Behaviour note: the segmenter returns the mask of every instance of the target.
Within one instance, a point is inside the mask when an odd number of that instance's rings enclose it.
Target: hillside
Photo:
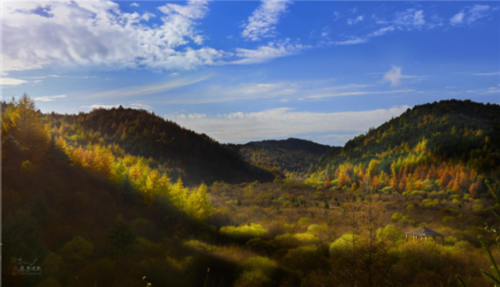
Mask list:
[[[83,145],[100,143],[105,145],[116,144],[127,153],[146,158],[153,158],[156,162],[164,167],[171,178],[183,177],[190,183],[198,184],[204,182],[208,184],[218,180],[233,183],[250,182],[255,180],[264,181],[274,180],[274,176],[269,172],[247,163],[235,152],[205,135],[182,128],[177,124],[143,110],[127,109],[121,107],[110,109],[96,109],[89,113],[81,113],[77,115],[63,115],[51,114],[48,121],[52,128],[59,131],[72,145]]]
[[[83,147],[73,147],[69,142],[83,139],[53,129],[49,131],[42,121],[43,115],[35,109],[34,102],[26,96],[17,101],[8,103],[2,102],[2,215],[2,286],[143,286],[151,282],[158,286],[199,286],[204,284],[206,266],[218,266],[227,270],[234,270],[223,259],[207,256],[183,244],[185,240],[197,238],[217,238],[216,230],[207,224],[213,210],[204,184],[191,188],[185,187],[180,179],[176,182],[167,177],[157,162],[128,154],[116,145],[106,147],[99,144],[101,137]],[[190,266],[185,265],[182,260],[189,255]],[[213,274],[221,274],[220,270],[214,267]],[[80,129],[74,121],[73,128]],[[179,276],[185,272],[191,276]],[[32,268],[41,268],[41,273]],[[91,139],[97,135],[90,133]],[[51,120],[46,116],[45,121]]]
[[[274,172],[306,172],[311,165],[316,165],[319,159],[329,151],[339,150],[340,148],[315,143],[311,141],[293,138],[285,140],[269,140],[250,142],[242,145],[232,144],[227,145],[239,153],[249,162],[255,165]]]
[[[416,106],[408,110],[400,116],[385,123],[379,127],[348,141],[340,153],[330,153],[323,157],[321,161],[323,165],[329,162],[334,164],[348,160],[354,163],[365,163],[375,158],[389,161],[395,157],[393,151],[399,149],[405,150],[402,154],[415,152],[414,148],[425,138],[425,149],[431,153],[444,159],[453,159],[463,161],[470,164],[485,170],[498,166],[500,158],[500,105],[483,104],[467,101],[450,100]],[[478,153],[485,149],[485,156],[482,161],[477,161],[477,157],[471,151]]]
[[[440,185],[456,191],[460,189],[467,190],[479,179],[489,178],[494,179],[498,178],[500,170],[500,105],[484,104],[470,101],[448,100],[413,107],[398,117],[349,141],[340,152],[327,154],[321,159],[319,171],[323,168],[332,181],[337,180],[341,187],[355,183],[359,186],[365,168],[371,167],[371,176],[376,175],[382,186],[390,187],[399,191],[415,189],[414,183],[437,179]]]

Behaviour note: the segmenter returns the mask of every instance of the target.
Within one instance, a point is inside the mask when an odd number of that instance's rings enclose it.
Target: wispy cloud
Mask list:
[[[401,114],[409,108],[409,106],[392,107],[394,108],[351,112],[326,113],[297,111],[286,107],[246,113],[242,112],[215,115],[199,114],[171,114],[164,117],[173,120],[186,127],[196,131],[209,134],[216,139],[223,142],[244,142],[258,139],[281,138],[306,135],[343,134],[347,132],[354,133],[361,133],[367,131],[370,127],[377,126],[388,120]],[[337,142],[337,144],[343,144],[344,142]]]
[[[492,10],[489,5],[483,5],[477,4],[473,6],[468,6],[464,7],[461,11],[450,18],[450,24],[454,26],[465,25],[469,25],[475,22],[480,19],[488,16]]]
[[[19,79],[3,77],[0,77],[0,80],[1,86],[13,86],[22,85],[20,84],[28,83],[28,81]]]
[[[287,39],[284,41],[271,42],[267,45],[258,47],[257,49],[252,49],[236,48],[236,56],[241,59],[230,62],[233,64],[251,64],[267,62],[273,59],[293,55],[298,53],[310,47],[297,43],[292,43]]]
[[[425,11],[412,8],[401,12],[396,13],[396,16],[393,22],[394,25],[403,26],[401,27],[406,27],[406,29],[414,29],[412,28],[421,29],[426,23],[426,22],[424,18],[424,12]]]
[[[360,37],[354,37],[350,39],[341,41],[337,41],[331,42],[331,44],[338,45],[351,45],[367,43],[371,38],[383,36],[384,35],[395,30],[395,26],[390,26],[382,28],[381,28],[365,35]]]
[[[212,76],[205,76],[197,78],[190,79],[188,78],[170,81],[163,83],[150,85],[126,87],[108,91],[96,93],[90,96],[89,98],[108,98],[112,97],[116,98],[121,97],[127,97],[138,96],[151,95],[163,92],[194,84],[208,79]]]
[[[173,99],[165,100],[161,102],[164,104],[197,104],[218,103],[239,101],[265,99],[296,94],[300,92],[300,87],[295,85],[291,85],[287,83],[242,83],[234,86],[228,85],[214,85],[202,88],[202,90],[180,96],[178,95]]]
[[[139,7],[139,4],[134,2],[135,3],[130,4],[130,7]]]
[[[468,93],[471,93],[483,95],[494,94],[500,93],[500,84],[497,86],[493,86],[486,89],[482,89],[468,90],[464,92]]]
[[[362,15],[361,15],[354,18],[348,18],[347,20],[347,24],[349,25],[353,25],[364,20],[364,16]]]
[[[287,8],[291,1],[287,0],[262,0],[261,4],[253,13],[249,18],[247,23],[243,26],[244,28],[242,35],[243,38],[253,41],[258,41],[263,38],[270,37],[274,37],[276,30],[276,26],[282,14],[286,12]]]
[[[36,97],[34,99],[35,101],[46,102],[50,102],[54,101],[58,99],[66,98],[68,96],[64,95],[56,95],[52,96],[48,96]]]

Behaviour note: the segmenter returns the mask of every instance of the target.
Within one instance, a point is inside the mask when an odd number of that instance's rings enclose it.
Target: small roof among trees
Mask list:
[[[427,228],[425,226],[419,229],[406,232],[404,233],[407,235],[417,236],[422,237],[444,237],[443,235],[439,233]]]

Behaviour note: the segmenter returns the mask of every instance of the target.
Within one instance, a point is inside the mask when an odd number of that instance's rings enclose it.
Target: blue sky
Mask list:
[[[500,8],[498,2],[345,2],[327,1],[318,2],[296,1],[215,1],[195,0],[186,2],[146,1],[61,1],[4,2],[2,12],[2,98],[6,99],[26,93],[34,98],[42,112],[77,113],[99,107],[109,108],[117,105],[146,109],[198,132],[205,133],[222,142],[244,142],[263,139],[297,137],[332,145],[343,145],[347,140],[400,114],[413,105],[453,98],[500,104]]]

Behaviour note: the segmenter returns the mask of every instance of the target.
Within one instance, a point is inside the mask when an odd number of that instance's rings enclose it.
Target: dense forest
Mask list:
[[[87,114],[83,113],[76,115],[63,115],[51,114],[43,119],[45,123],[50,123],[54,134],[62,136],[74,147],[92,145],[108,146],[112,145],[119,146],[126,153],[148,159],[152,159],[161,164],[170,176],[176,178],[180,176],[191,183],[196,184],[203,182],[209,184],[217,180],[222,180],[232,183],[257,180],[262,181],[271,181],[275,178],[271,173],[251,165],[244,161],[237,153],[212,139],[204,134],[199,134],[181,127],[175,123],[143,110],[120,108],[106,109],[97,109]]]
[[[27,95],[2,104],[2,286],[459,286],[458,274],[466,286],[492,286],[480,269],[490,271],[491,262],[500,259],[497,245],[499,220],[492,211],[499,190],[500,136],[500,106],[453,100],[417,106],[377,128],[348,142],[343,148],[331,148],[300,140],[266,141],[235,146],[224,146],[205,135],[199,135],[146,111],[120,108],[102,109],[76,115],[42,114]],[[444,235],[444,241],[406,239],[403,233],[424,226]],[[21,267],[40,268],[34,276],[22,275]]]

